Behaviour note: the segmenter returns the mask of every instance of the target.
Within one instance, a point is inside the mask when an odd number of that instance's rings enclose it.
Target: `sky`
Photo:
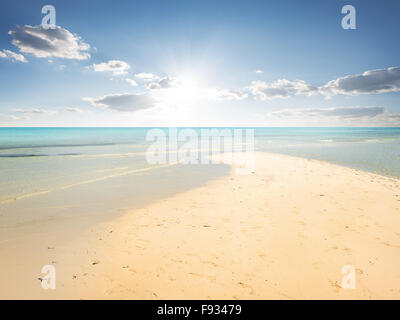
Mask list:
[[[68,1],[1,0],[0,9],[0,126],[293,126],[400,126],[400,0],[343,1],[337,0],[323,1],[310,0],[230,1],[154,0],[138,1],[74,0]],[[44,29],[42,9],[44,5],[53,5],[56,19],[54,28]],[[341,13],[344,5],[352,5],[355,9],[355,29],[343,29],[342,20],[349,12]]]

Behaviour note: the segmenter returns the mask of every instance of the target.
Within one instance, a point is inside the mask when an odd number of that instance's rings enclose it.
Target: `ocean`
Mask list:
[[[145,169],[161,169],[147,163],[145,153],[150,143],[145,137],[150,128],[0,128],[0,203],[6,203],[32,196],[111,178],[129,175],[138,170],[137,175],[143,175]],[[400,128],[345,128],[254,128],[255,138],[255,150],[277,153],[322,160],[366,171],[393,177],[400,178]],[[209,178],[194,167],[184,169],[186,174],[197,172],[197,179],[203,180],[226,173],[226,169],[211,169]],[[164,168],[170,174],[172,169]],[[167,133],[167,128],[161,128]]]

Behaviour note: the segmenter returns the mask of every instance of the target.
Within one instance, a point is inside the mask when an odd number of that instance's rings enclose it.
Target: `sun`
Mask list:
[[[196,99],[200,97],[201,91],[200,87],[196,79],[192,78],[183,78],[181,81],[181,86],[177,88],[177,93],[185,100]]]
[[[202,97],[203,91],[200,85],[199,80],[194,77],[182,76],[180,77],[176,77],[176,85],[173,87],[167,89],[160,93],[162,99],[165,103],[169,105],[180,106],[185,106],[192,105],[198,101]]]

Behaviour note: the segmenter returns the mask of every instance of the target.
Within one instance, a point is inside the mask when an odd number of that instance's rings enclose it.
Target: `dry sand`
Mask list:
[[[35,233],[0,243],[0,258],[4,261],[20,261],[13,267],[3,265],[0,292],[0,298],[151,299],[400,299],[400,184],[398,180],[318,161],[273,154],[257,153],[254,174],[237,176],[233,174],[127,213],[114,220],[95,225],[72,239],[61,239],[54,231]],[[57,274],[57,290],[43,290],[39,281],[40,269],[43,264],[54,264]],[[345,290],[341,285],[344,276],[341,272],[344,265],[355,266],[356,288]]]

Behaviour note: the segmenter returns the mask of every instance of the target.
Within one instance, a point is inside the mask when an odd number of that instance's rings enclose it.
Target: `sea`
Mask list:
[[[206,174],[194,165],[177,171],[148,163],[145,154],[152,142],[146,138],[150,130],[156,129],[163,130],[168,137],[169,128],[57,128],[1,127],[0,134],[0,204],[8,203],[58,190],[64,190],[78,186],[111,179],[130,176],[130,183],[137,186],[145,183],[139,178],[150,173],[152,169],[160,174],[153,182],[159,186],[160,177],[164,174],[172,176],[183,176],[182,181],[175,179],[176,185],[170,186],[171,189],[183,189],[190,186],[190,174],[195,175],[194,180],[203,182],[211,177],[217,177],[227,173],[226,166],[208,170]],[[395,178],[400,178],[400,128],[353,127],[305,128],[294,127],[286,128],[267,127],[263,128],[212,128],[214,129],[243,130],[254,129],[254,150],[321,160]],[[151,174],[148,178],[148,185],[151,190]],[[124,183],[118,185],[119,191],[123,190]],[[192,128],[198,132],[207,128]],[[179,131],[189,128],[179,128]]]

